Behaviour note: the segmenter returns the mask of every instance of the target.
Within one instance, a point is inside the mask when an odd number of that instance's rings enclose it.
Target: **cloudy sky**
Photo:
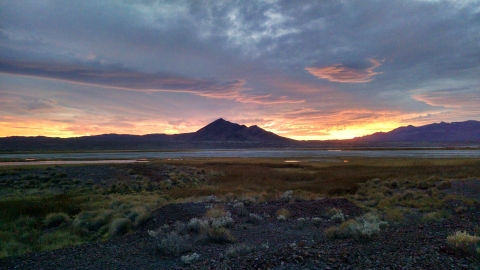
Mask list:
[[[112,133],[135,134],[192,132],[220,117],[235,123],[258,126],[283,136],[298,139],[343,139],[392,129],[399,126],[471,120],[480,120],[480,0],[409,0],[227,1],[84,0],[80,1],[32,0],[0,0],[0,136],[35,135],[65,137]]]

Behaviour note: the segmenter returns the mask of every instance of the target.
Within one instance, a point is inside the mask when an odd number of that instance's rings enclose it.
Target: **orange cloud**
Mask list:
[[[372,81],[374,76],[382,72],[374,72],[373,70],[381,65],[380,62],[373,59],[369,59],[373,66],[366,68],[354,68],[339,64],[334,65],[320,68],[318,67],[309,67],[305,68],[308,72],[317,77],[322,79],[326,79],[333,82],[348,83],[364,83]]]

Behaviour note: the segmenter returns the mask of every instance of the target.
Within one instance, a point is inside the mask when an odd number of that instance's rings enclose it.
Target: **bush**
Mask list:
[[[248,245],[244,244],[240,244],[238,245],[234,245],[227,249],[226,254],[227,257],[232,258],[242,256],[255,252],[255,247]]]
[[[241,202],[237,202],[239,203],[236,203],[232,206],[235,208],[244,208],[244,204]]]
[[[229,213],[225,216],[221,217],[212,219],[211,222],[212,227],[216,228],[225,227],[229,227],[233,226],[233,220],[231,217],[230,213]]]
[[[293,192],[292,190],[288,190],[284,192],[280,197],[281,200],[287,202],[291,201],[293,198]]]
[[[458,249],[468,253],[476,253],[480,255],[478,251],[479,248],[480,250],[480,237],[478,236],[468,234],[466,231],[456,231],[455,233],[447,237],[447,244],[456,249]]]
[[[251,213],[248,220],[250,223],[257,224],[261,223],[263,221],[263,217],[257,214]]]
[[[200,256],[200,255],[196,253],[192,253],[194,254],[186,255],[181,257],[181,260],[183,263],[188,265],[193,263],[199,260]]]
[[[132,222],[127,218],[120,218],[113,220],[113,221],[110,225],[109,229],[109,233],[111,236],[116,235],[123,235],[127,233],[131,230],[132,226]]]
[[[192,218],[187,225],[187,230],[190,232],[199,233],[202,231],[206,230],[209,226],[209,224],[207,220],[195,218]]]
[[[311,220],[314,225],[314,226],[318,227],[323,223],[323,219],[318,217],[315,217],[311,219]]]
[[[184,253],[189,251],[193,248],[189,242],[189,235],[181,236],[176,232],[172,232],[165,234],[161,231],[154,231],[148,230],[148,234],[155,239],[156,243],[156,247],[158,251],[162,254],[172,255],[176,255]]]
[[[66,213],[60,212],[58,213],[54,213],[48,214],[45,218],[43,222],[43,225],[48,228],[58,227],[59,226],[67,223],[70,222],[70,218],[69,217]]]
[[[304,228],[307,224],[309,220],[310,219],[306,218],[301,217],[296,220],[296,228],[300,229]]]
[[[205,202],[214,203],[219,201],[215,195],[210,195],[212,196],[208,196],[205,198]]]
[[[341,212],[339,212],[330,217],[330,219],[334,222],[339,223],[345,221],[345,217],[343,213]]]
[[[221,227],[222,228],[210,228],[206,233],[207,239],[209,242],[221,244],[224,243],[230,243],[235,242],[235,238],[234,237],[230,232],[230,231],[225,228]]]
[[[355,237],[361,240],[369,240],[380,232],[380,230],[385,228],[388,226],[388,222],[380,221],[377,216],[373,214],[368,213],[363,216],[354,220],[349,220],[341,224],[339,227],[335,226],[328,228],[325,232],[325,236],[330,239],[336,239],[334,238],[342,239],[351,237]]]

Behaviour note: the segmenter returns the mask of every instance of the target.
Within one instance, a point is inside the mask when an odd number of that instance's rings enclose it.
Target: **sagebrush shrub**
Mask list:
[[[209,223],[208,220],[201,219],[197,218],[192,218],[187,225],[188,232],[189,231],[195,233],[199,233],[209,227]]]
[[[258,214],[251,213],[250,215],[249,213],[249,218],[248,220],[250,223],[257,224],[261,223],[263,221],[263,217]]]
[[[375,214],[368,213],[354,220],[349,220],[344,222],[339,226],[334,226],[329,228],[324,231],[326,237],[330,239],[336,239],[334,238],[342,239],[346,238],[355,237],[362,240],[369,240],[380,232],[380,231],[388,226],[388,223],[379,219]]]
[[[281,200],[287,202],[291,201],[293,198],[293,192],[292,190],[288,190],[284,192],[280,197]]]
[[[334,222],[339,223],[345,221],[345,217],[343,213],[341,212],[339,212],[330,217],[330,219]]]
[[[212,223],[212,227],[216,228],[220,228],[224,227],[225,228],[232,227],[233,225],[233,220],[230,213],[227,213],[227,215],[222,217],[217,218],[213,218],[211,221]]]
[[[318,227],[323,223],[323,219],[318,217],[313,217],[311,220],[314,226]]]
[[[148,230],[148,234],[155,239],[156,243],[156,247],[158,251],[162,254],[171,255],[176,255],[184,253],[189,251],[193,248],[189,241],[190,238],[188,234],[183,236],[174,231],[165,234],[161,231],[154,231]]]
[[[199,260],[200,256],[199,254],[195,253],[189,255],[185,255],[181,257],[181,261],[185,264],[191,264]]]
[[[255,252],[256,248],[252,246],[244,244],[240,244],[238,245],[234,245],[228,248],[226,252],[226,256],[230,258],[242,256]]]

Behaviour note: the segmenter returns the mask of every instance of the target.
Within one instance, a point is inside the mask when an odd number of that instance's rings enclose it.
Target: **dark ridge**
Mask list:
[[[397,128],[389,132],[380,132],[365,136],[352,139],[352,141],[359,142],[463,142],[465,143],[480,142],[480,122],[471,120],[470,121],[446,123],[444,122],[431,124],[423,126],[417,127],[411,125]]]

